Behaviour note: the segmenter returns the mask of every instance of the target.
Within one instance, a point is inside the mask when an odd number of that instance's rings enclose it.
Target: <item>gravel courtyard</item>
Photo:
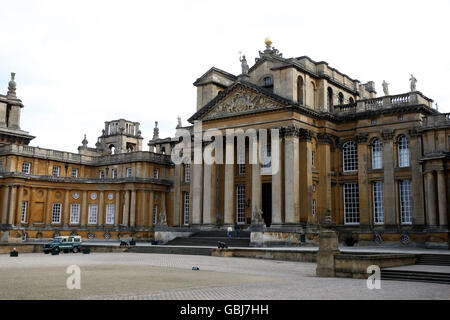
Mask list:
[[[212,299],[340,299],[450,299],[450,285],[413,282],[382,281],[381,290],[369,290],[366,286],[366,280],[315,277],[315,263],[292,262],[239,258],[157,254],[121,253],[62,254],[55,256],[30,253],[13,258],[5,254],[0,255],[0,299],[197,299],[201,300]],[[78,265],[81,270],[81,289],[69,290],[66,286],[67,277],[66,270],[69,265]],[[199,271],[192,270],[192,266],[199,266]]]

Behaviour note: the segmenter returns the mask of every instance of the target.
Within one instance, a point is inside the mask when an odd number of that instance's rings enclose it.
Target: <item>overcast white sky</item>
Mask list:
[[[11,72],[16,72],[17,94],[25,105],[22,114],[21,128],[36,136],[30,145],[75,152],[85,133],[92,148],[106,121],[121,118],[140,122],[144,143],[144,150],[148,150],[147,143],[152,136],[154,121],[160,121],[160,137],[173,136],[179,114],[184,122],[196,111],[196,90],[192,83],[213,65],[236,75],[240,73],[239,51],[244,52],[251,67],[260,50],[264,50],[264,37],[270,36],[275,47],[286,57],[308,56],[317,61],[323,60],[340,71],[362,82],[375,81],[378,95],[382,95],[381,83],[385,79],[390,85],[390,94],[409,92],[409,73],[418,78],[417,89],[438,103],[440,112],[450,112],[450,36],[450,0],[418,1],[327,1],[323,0],[267,1],[220,1],[206,0],[198,1],[78,0],[18,1],[0,0],[0,93],[6,94]]]

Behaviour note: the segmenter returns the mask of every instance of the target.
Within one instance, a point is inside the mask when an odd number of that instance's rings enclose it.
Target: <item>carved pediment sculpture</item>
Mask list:
[[[221,101],[206,114],[203,120],[208,120],[220,118],[238,114],[244,114],[254,112],[280,108],[284,105],[260,93],[242,87],[238,87],[232,92],[225,99]]]

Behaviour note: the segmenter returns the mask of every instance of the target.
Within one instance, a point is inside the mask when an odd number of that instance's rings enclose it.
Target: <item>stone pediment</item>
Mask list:
[[[255,113],[263,111],[280,109],[286,105],[262,93],[242,86],[238,86],[222,99],[202,117],[202,120],[210,120],[245,114]]]

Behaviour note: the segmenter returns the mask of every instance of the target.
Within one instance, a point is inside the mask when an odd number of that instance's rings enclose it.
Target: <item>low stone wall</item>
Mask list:
[[[15,248],[19,253],[43,253],[43,244],[31,244],[33,243],[28,244],[22,243],[22,244],[0,243],[0,254],[8,254]],[[125,252],[129,249],[127,247],[111,246],[91,244],[83,245],[83,248],[90,248],[92,252]]]
[[[334,255],[335,275],[337,277],[362,278],[368,278],[367,268],[371,265],[375,265],[382,268],[411,265],[415,264],[419,256],[415,254],[341,254]]]
[[[316,256],[317,252],[312,250],[305,251],[293,250],[287,250],[279,249],[275,250],[253,249],[217,249],[213,250],[211,256],[226,257],[243,257],[248,258],[269,259],[274,260],[293,261],[312,262],[316,262]]]
[[[180,231],[173,231],[167,230],[169,231],[155,231],[154,234],[154,240],[159,244],[163,244],[168,242],[176,238],[181,237],[188,237],[194,233],[192,232],[185,231],[178,232]]]

